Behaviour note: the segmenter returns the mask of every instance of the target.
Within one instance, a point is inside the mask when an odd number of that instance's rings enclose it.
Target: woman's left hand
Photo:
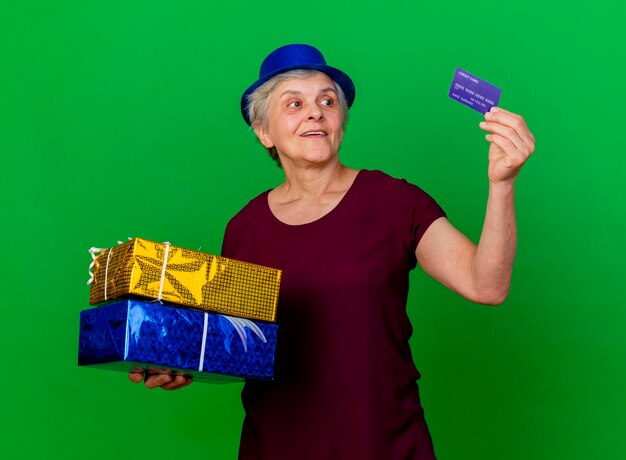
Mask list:
[[[490,111],[485,114],[485,120],[479,124],[480,128],[491,133],[486,135],[486,139],[490,142],[488,175],[491,183],[513,182],[523,165],[534,151],[535,147],[535,139],[521,116],[497,107],[493,107]]]

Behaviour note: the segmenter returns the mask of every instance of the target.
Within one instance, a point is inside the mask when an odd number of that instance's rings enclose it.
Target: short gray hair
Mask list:
[[[260,123],[263,128],[267,130],[268,124],[268,112],[270,95],[278,85],[290,79],[299,78],[308,78],[320,72],[315,70],[303,69],[297,69],[278,74],[256,89],[248,98],[247,110],[251,127],[256,123]],[[342,113],[342,129],[344,130],[349,117],[349,111],[344,93],[341,88],[335,81],[331,79],[337,93],[338,100]],[[275,147],[267,148],[266,149],[272,159],[276,160],[277,166],[282,167],[280,161],[277,151]]]

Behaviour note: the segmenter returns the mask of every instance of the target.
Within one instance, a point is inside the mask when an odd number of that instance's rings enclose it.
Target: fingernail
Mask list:
[[[479,125],[482,129],[484,127],[486,126],[486,122],[480,122]]]
[[[488,113],[485,113],[485,118],[490,118],[494,115],[490,112],[486,112]]]
[[[498,112],[499,110],[499,108],[495,106],[493,106],[490,110],[493,112]]]

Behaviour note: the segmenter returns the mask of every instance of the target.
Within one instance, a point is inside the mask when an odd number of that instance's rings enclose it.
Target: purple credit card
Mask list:
[[[483,114],[489,111],[493,106],[497,106],[502,90],[460,68],[457,68],[450,88],[448,96],[453,99]]]

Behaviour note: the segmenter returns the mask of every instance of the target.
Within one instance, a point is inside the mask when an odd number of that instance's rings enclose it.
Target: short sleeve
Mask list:
[[[416,190],[415,205],[413,211],[412,217],[411,232],[413,236],[412,241],[412,251],[414,253],[420,240],[426,231],[433,222],[441,217],[446,217],[446,213],[436,201],[432,197],[417,186],[413,186]]]
[[[222,244],[221,255],[228,258],[234,258],[234,247],[232,235],[232,226],[230,221],[226,226],[224,233]]]
[[[249,245],[251,236],[256,235],[257,225],[262,207],[262,203],[266,202],[266,198],[268,190],[248,202],[237,214],[230,219],[225,228],[222,244],[221,256],[233,259],[246,260],[242,252],[242,248]]]
[[[429,227],[433,222],[441,217],[446,217],[446,214],[440,205],[427,193],[419,187],[410,183],[403,179],[397,179],[398,207],[398,211],[407,216],[403,219],[405,227],[404,236],[404,246],[409,253],[408,256],[410,260],[410,268],[413,269],[417,264],[415,252],[419,242]]]

